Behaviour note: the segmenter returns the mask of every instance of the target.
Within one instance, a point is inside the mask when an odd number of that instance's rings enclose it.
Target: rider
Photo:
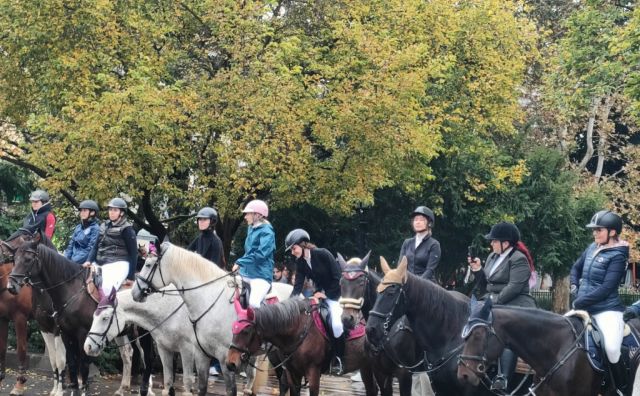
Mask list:
[[[240,274],[244,281],[249,283],[250,287],[249,304],[252,308],[259,308],[262,301],[269,291],[272,283],[272,275],[274,263],[275,241],[275,234],[273,228],[267,219],[269,210],[267,204],[261,200],[252,200],[246,206],[243,211],[245,220],[249,226],[244,246],[245,252],[243,256],[236,261],[232,268],[233,273],[239,269]]]
[[[200,235],[192,241],[188,248],[189,251],[196,252],[201,256],[223,268],[224,267],[223,258],[223,251],[222,242],[215,231],[215,226],[218,219],[217,211],[213,208],[209,207],[203,207],[196,215]]]
[[[479,300],[490,298],[494,304],[535,308],[536,304],[529,291],[529,280],[533,272],[533,260],[528,250],[520,238],[520,232],[514,224],[506,222],[501,222],[494,225],[485,237],[491,243],[492,253],[488,256],[483,270],[479,257],[468,258],[475,280],[473,292]],[[499,361],[498,372],[492,384],[492,390],[506,390],[508,386],[508,381],[515,370],[517,357],[509,348],[505,348]]]
[[[92,200],[85,200],[80,203],[79,208],[80,223],[75,228],[68,246],[64,253],[65,257],[76,263],[81,264],[85,263],[88,259],[89,254],[97,243],[100,227],[96,218],[99,208],[96,202]]]
[[[121,198],[117,197],[108,202],[108,215],[109,219],[100,226],[100,231],[98,242],[90,254],[88,259],[83,266],[88,267],[94,263],[101,267],[102,281],[101,289],[105,296],[110,294],[112,288],[119,289],[122,284],[130,285],[134,277],[138,253],[136,233],[133,227],[126,219],[125,212],[128,204]]]
[[[291,254],[296,257],[296,279],[291,296],[296,296],[301,293],[306,279],[311,279],[316,287],[313,297],[317,299],[324,298],[331,312],[331,323],[333,335],[333,346],[335,359],[331,366],[333,375],[341,375],[343,371],[342,361],[344,356],[345,344],[342,319],[342,307],[338,301],[341,295],[340,281],[341,277],[341,269],[334,257],[328,250],[316,247],[310,240],[309,234],[304,229],[294,229],[285,237],[285,252],[291,250]]]
[[[27,229],[33,233],[39,230],[45,233],[46,236],[50,239],[52,238],[55,232],[56,217],[51,210],[50,197],[48,193],[39,189],[32,192],[29,199],[31,203],[32,211],[23,219],[23,228]]]
[[[618,293],[618,287],[626,272],[626,268],[629,255],[629,244],[619,239],[622,228],[622,220],[620,216],[608,210],[603,210],[596,213],[586,227],[592,229],[593,241],[574,264],[571,271],[571,293],[576,297],[573,303],[573,308],[585,310],[593,317],[603,336],[605,350],[616,385],[620,392],[625,393],[627,389],[626,370],[625,363],[620,360],[624,326],[623,315],[624,307]]]
[[[408,271],[425,279],[435,282],[435,272],[441,257],[441,251],[440,244],[436,239],[432,237],[432,232],[435,222],[434,214],[432,210],[424,206],[419,206],[411,213],[412,226],[415,233],[415,237],[405,240],[401,248],[398,263],[403,257],[407,257]]]

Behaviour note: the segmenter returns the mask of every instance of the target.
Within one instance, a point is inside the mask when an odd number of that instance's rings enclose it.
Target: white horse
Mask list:
[[[166,242],[161,245],[158,259],[151,258],[147,260],[136,280],[132,293],[134,301],[144,301],[147,289],[158,290],[170,284],[174,285],[180,292],[189,312],[189,322],[185,323],[182,333],[190,332],[196,339],[196,347],[209,356],[217,358],[220,362],[226,386],[226,395],[231,396],[236,395],[235,374],[226,369],[226,360],[228,348],[232,341],[232,325],[237,316],[233,303],[237,285],[241,283],[239,277],[234,276],[197,254]],[[281,283],[272,283],[272,291],[280,301],[287,299],[291,293],[293,286]],[[247,375],[247,381],[244,392],[250,394],[255,376],[255,368],[246,367],[245,371]],[[206,392],[206,383],[204,389],[199,386],[199,395],[204,396]],[[198,371],[199,377],[206,377],[208,373]]]
[[[66,363],[66,351],[61,336],[50,332],[40,331],[45,342],[51,367],[54,374],[54,383],[49,395],[52,396],[63,396],[64,392],[63,388],[64,378],[64,371]]]
[[[188,312],[181,297],[177,295],[161,294],[154,294],[148,297],[148,302],[144,304],[134,302],[130,290],[124,290],[110,296],[102,302],[95,313],[90,333],[84,344],[85,353],[90,356],[98,356],[103,350],[107,341],[111,341],[123,330],[124,326],[133,324],[151,331],[151,335],[156,342],[163,368],[164,388],[161,395],[169,395],[173,385],[173,352],[180,352],[184,374],[183,379],[184,391],[183,395],[191,395],[194,383],[194,361],[200,372],[206,372],[209,367],[209,358],[198,349],[195,349],[195,339],[192,332],[187,332],[184,324],[188,324]],[[175,293],[175,288],[169,287],[162,290]],[[209,379],[205,375],[204,382]]]

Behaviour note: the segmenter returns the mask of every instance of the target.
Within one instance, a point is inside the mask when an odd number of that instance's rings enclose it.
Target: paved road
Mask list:
[[[360,383],[354,383],[349,380],[349,374],[342,377],[323,376],[321,383],[321,395],[325,396],[334,395],[364,395],[364,386]],[[25,395],[47,395],[52,385],[50,374],[42,370],[30,370]],[[119,386],[120,376],[108,376],[96,377],[90,387],[91,395],[113,395]],[[8,368],[6,378],[0,386],[0,395],[8,395],[15,383],[16,372]],[[224,395],[224,384],[222,380],[210,376],[208,391],[208,395]],[[277,395],[277,385],[274,378],[270,377],[266,386],[259,388],[258,396],[266,396]],[[155,395],[161,395],[162,378],[161,374],[153,377]],[[181,378],[176,378],[176,391],[182,391]],[[241,378],[238,382],[239,395],[242,389]],[[132,385],[134,390],[138,389],[138,385]],[[304,390],[302,395],[308,395],[308,391]]]

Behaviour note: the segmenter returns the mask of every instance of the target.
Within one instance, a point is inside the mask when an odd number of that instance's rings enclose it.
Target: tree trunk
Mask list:
[[[230,270],[235,261],[230,258],[231,246],[232,246],[233,238],[241,223],[243,219],[235,218],[230,218],[224,217],[216,224],[216,231],[221,238],[223,243],[223,251],[224,253],[223,258],[225,262],[224,265],[228,271]]]
[[[587,133],[586,140],[587,150],[584,156],[579,165],[580,168],[585,168],[589,161],[592,157],[594,153],[593,140],[593,133],[596,116],[598,105],[600,101],[595,99],[592,102],[592,107],[590,112],[589,117],[587,128]]]
[[[564,155],[568,155],[568,144],[567,140],[568,130],[568,126],[569,125],[565,124],[561,127],[563,128],[558,129],[557,136],[558,134],[559,146],[560,150]]]
[[[602,113],[600,117],[600,123],[601,125],[598,129],[598,133],[600,137],[597,150],[598,160],[595,175],[596,182],[598,182],[602,175],[604,162],[605,161],[609,142],[609,135],[612,129],[608,121],[611,108],[612,96],[610,95],[606,97],[602,110]]]
[[[568,275],[561,277],[554,276],[553,285],[554,285],[553,302],[553,312],[560,314],[563,314],[569,310],[570,306],[569,297],[570,293],[570,280]]]

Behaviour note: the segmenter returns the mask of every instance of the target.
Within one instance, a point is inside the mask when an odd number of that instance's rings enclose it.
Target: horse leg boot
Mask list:
[[[344,363],[345,342],[346,344],[344,332],[339,338],[331,337],[332,343],[333,354],[333,358],[330,371],[332,375],[341,376],[344,372],[344,368],[343,361]]]
[[[622,358],[616,363],[610,364],[610,368],[618,395],[628,395],[628,378],[629,376],[626,364],[625,363]]]
[[[517,357],[514,352],[507,348],[506,347],[503,351],[499,361],[498,373],[493,381],[491,386],[491,390],[507,391],[508,386],[508,381],[512,376],[516,366],[517,362]]]

